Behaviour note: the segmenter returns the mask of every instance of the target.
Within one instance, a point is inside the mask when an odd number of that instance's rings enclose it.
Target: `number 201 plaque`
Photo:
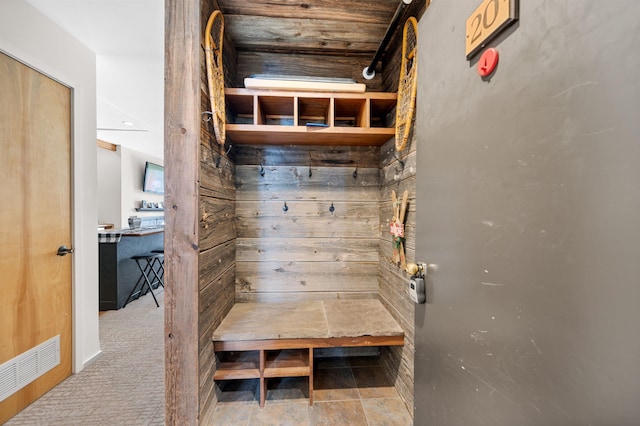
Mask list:
[[[466,58],[470,59],[492,39],[502,31],[518,19],[518,12],[519,0],[483,0],[479,7],[473,12],[466,22]]]

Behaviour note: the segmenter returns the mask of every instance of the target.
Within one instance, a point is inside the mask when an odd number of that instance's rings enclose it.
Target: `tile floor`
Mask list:
[[[164,392],[163,291],[158,298],[162,306],[157,309],[150,295],[146,295],[117,311],[109,311],[100,316],[100,338],[102,353],[79,373],[71,376],[10,420],[6,426],[28,425],[164,425]],[[261,409],[258,403],[258,380],[230,381],[223,383],[220,401],[216,407],[212,424],[225,426],[266,425],[412,425],[412,420],[404,404],[378,364],[378,357],[316,358],[313,407],[308,405],[308,383],[306,378],[269,379],[265,407]]]
[[[228,381],[221,384],[222,395],[214,413],[214,425],[347,425],[351,426],[396,425],[401,426],[412,425],[412,419],[403,402],[379,365],[377,357],[351,357],[349,358],[321,358],[315,360],[314,387],[314,405],[308,406],[308,378],[270,379],[267,383],[266,403],[263,409],[259,407],[258,380]]]

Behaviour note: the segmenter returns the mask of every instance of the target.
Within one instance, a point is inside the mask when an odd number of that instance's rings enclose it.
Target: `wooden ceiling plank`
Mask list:
[[[330,19],[355,23],[369,23],[388,24],[398,5],[399,0],[381,0],[372,2],[367,0],[353,0],[348,2],[335,0],[311,0],[302,2],[298,0],[258,0],[254,1],[220,0],[219,3],[224,14],[286,18],[311,19]]]

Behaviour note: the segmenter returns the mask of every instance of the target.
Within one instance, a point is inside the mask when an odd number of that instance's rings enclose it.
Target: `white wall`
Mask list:
[[[97,148],[97,185],[99,197],[97,202],[99,223],[112,223],[115,229],[128,228],[128,220],[129,216],[148,217],[156,217],[163,216],[163,212],[159,211],[151,212],[139,212],[134,209],[141,207],[141,200],[156,203],[164,201],[164,195],[145,193],[142,189],[146,161],[161,165],[163,165],[163,159],[118,145],[116,152]]]
[[[134,209],[140,207],[142,199],[155,203],[164,201],[164,196],[156,194],[146,193],[142,191],[143,185],[143,179],[146,161],[160,165],[164,164],[162,159],[134,150],[124,147],[118,147],[121,151],[121,222],[123,227],[127,227],[129,216],[149,217],[152,216],[162,216],[164,212],[138,212]]]
[[[120,194],[122,182],[121,175],[121,152],[122,148],[118,146],[116,151],[112,151],[101,148],[97,148],[97,191],[99,195],[97,202],[98,222],[102,224],[113,224],[115,229],[122,229],[121,215],[122,207]]]
[[[73,365],[75,373],[80,371],[86,363],[100,352],[98,321],[98,243],[96,229],[97,218],[96,133],[96,55],[65,32],[23,0],[1,0],[0,5],[0,50],[59,81],[73,89],[73,172],[74,177],[73,232],[74,257],[73,284],[73,300],[74,304],[73,319]]]

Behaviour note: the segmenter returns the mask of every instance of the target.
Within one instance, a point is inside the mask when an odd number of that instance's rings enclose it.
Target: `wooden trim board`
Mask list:
[[[114,152],[117,151],[117,145],[104,141],[100,139],[97,139],[97,147],[100,148]]]
[[[260,350],[294,349],[307,348],[353,347],[372,346],[400,346],[404,344],[404,335],[397,335],[395,336],[371,336],[351,337],[329,338],[291,339],[258,340],[236,341],[214,341],[214,351],[237,351]]]

